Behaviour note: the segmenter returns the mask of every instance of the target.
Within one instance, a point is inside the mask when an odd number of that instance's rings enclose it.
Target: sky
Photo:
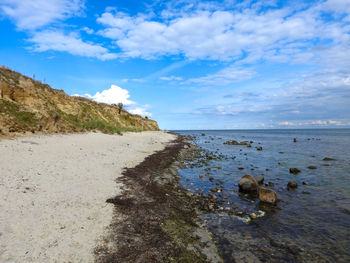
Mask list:
[[[350,0],[279,1],[275,0],[225,0],[219,1],[173,0],[167,1],[153,0],[0,0],[0,64],[46,83],[71,95],[83,96],[105,103],[123,103],[128,111],[157,120],[161,129],[257,129],[280,128],[339,128],[350,127]]]

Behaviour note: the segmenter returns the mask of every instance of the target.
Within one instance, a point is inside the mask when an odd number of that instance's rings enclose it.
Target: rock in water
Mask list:
[[[297,182],[295,181],[289,181],[287,186],[288,190],[292,189],[296,189],[298,186]]]
[[[326,157],[322,160],[325,161],[330,161],[335,160],[335,159],[327,157]]]
[[[254,213],[252,213],[248,216],[252,219],[256,219],[257,217],[258,216]]]
[[[312,165],[311,165],[306,168],[310,169],[317,169],[317,167]]]
[[[258,186],[258,182],[257,181],[253,176],[246,174],[240,179],[238,184],[241,191],[248,192],[252,192],[257,191]]]
[[[264,149],[260,146],[256,148],[258,151],[262,151]]]
[[[301,172],[300,171],[298,168],[291,168],[290,167],[289,172],[293,174],[297,174]]]
[[[277,196],[276,192],[270,189],[262,187],[259,187],[259,197],[260,201],[267,203],[274,204],[277,202]]]
[[[255,178],[259,185],[262,184],[263,184],[264,180],[264,177],[262,175],[258,175],[256,176],[255,177]]]

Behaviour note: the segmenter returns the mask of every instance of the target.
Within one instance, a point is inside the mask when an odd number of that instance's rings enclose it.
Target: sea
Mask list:
[[[173,131],[178,134],[193,136],[191,142],[202,150],[202,155],[195,160],[185,164],[186,168],[179,170],[182,185],[194,194],[215,195],[221,200],[221,207],[219,211],[211,213],[201,213],[201,218],[212,233],[225,262],[350,262],[350,129],[272,129],[270,130],[219,130]],[[264,177],[264,186],[276,191],[279,201],[275,206],[262,203],[257,196],[240,192],[238,188],[238,180],[247,173],[253,176],[261,175]],[[229,145],[223,143],[231,140],[251,142],[251,148],[244,145]],[[299,186],[295,189],[288,189],[287,185],[289,181],[296,181]],[[298,168],[301,173],[291,174],[289,168]],[[250,213],[256,213],[257,219],[250,219]],[[221,191],[212,193],[212,189],[219,186]],[[260,151],[256,147],[263,147]]]

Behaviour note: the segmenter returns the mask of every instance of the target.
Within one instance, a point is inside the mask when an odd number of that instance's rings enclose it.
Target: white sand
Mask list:
[[[111,221],[113,214],[113,205],[105,203],[107,199],[120,193],[120,185],[115,182],[116,178],[120,176],[124,167],[134,167],[147,156],[156,151],[163,149],[174,136],[163,132],[145,132],[141,133],[128,133],[121,136],[96,133],[69,135],[60,135],[25,137],[9,140],[0,140],[0,262],[93,262],[93,251],[99,239],[103,237],[104,231]]]

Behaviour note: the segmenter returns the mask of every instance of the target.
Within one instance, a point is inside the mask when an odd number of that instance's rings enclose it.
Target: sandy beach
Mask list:
[[[120,193],[122,185],[115,182],[125,167],[133,167],[144,160],[146,156],[163,149],[176,136],[163,132],[144,132],[140,133],[127,133],[122,136],[96,133],[23,137],[12,140],[0,140],[0,262],[92,262],[94,258],[93,250],[99,242],[111,221],[113,216],[113,205],[106,203],[106,199],[110,198]]]

